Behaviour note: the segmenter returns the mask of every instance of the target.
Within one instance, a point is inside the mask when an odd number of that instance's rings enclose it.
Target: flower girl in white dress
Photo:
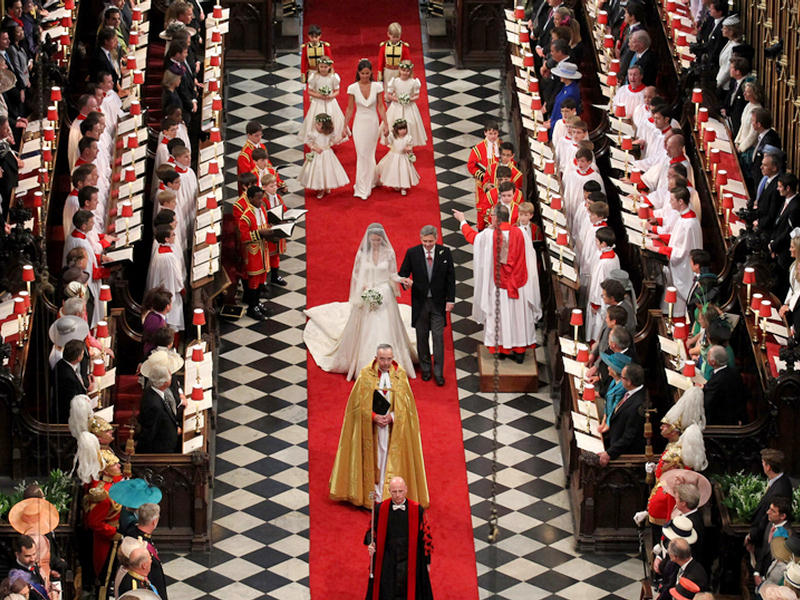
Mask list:
[[[314,129],[314,120],[317,114],[324,113],[330,116],[333,123],[333,137],[337,143],[343,139],[345,126],[344,116],[336,99],[340,90],[340,78],[338,74],[332,72],[333,61],[330,57],[324,56],[317,60],[317,71],[310,74],[308,79],[307,88],[310,99],[309,107],[298,135],[300,141],[304,143],[307,137]]]
[[[426,145],[427,137],[422,119],[416,102],[420,95],[421,86],[420,79],[412,77],[413,65],[410,61],[402,61],[399,66],[399,75],[391,79],[387,87],[386,98],[390,103],[387,110],[387,123],[393,123],[398,119],[405,119],[408,125],[408,129],[415,146]]]
[[[304,140],[305,145],[310,147],[311,152],[307,153],[305,162],[299,174],[298,180],[306,189],[317,190],[317,198],[321,198],[332,189],[344,186],[349,183],[349,178],[331,148],[332,144],[337,142],[334,136],[334,125],[330,116],[325,113],[318,113],[315,118],[314,129]]]
[[[390,150],[377,165],[376,171],[381,184],[388,187],[398,188],[403,196],[407,195],[408,189],[419,183],[419,176],[413,164],[415,157],[413,153],[413,139],[408,130],[407,122],[403,119],[399,119],[393,122],[392,131],[389,135],[386,142]]]

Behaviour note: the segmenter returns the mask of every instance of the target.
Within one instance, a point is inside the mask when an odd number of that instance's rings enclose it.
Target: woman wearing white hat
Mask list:
[[[556,122],[561,118],[561,104],[567,98],[572,98],[576,103],[579,108],[581,106],[580,89],[578,82],[582,76],[575,64],[568,62],[563,62],[552,69],[551,74],[556,77],[558,77],[564,86],[554,99],[553,104],[550,110],[550,120],[545,123],[549,130],[551,135]]]

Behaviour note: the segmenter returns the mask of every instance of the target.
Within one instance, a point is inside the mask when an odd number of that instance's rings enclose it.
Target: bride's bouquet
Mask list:
[[[410,104],[411,100],[410,95],[408,94],[400,94],[398,97],[398,103],[402,105],[406,105]]]
[[[366,290],[362,293],[361,298],[364,303],[371,311],[376,309],[382,304],[383,298],[381,293],[379,290],[372,288]]]
[[[330,87],[326,86],[322,86],[317,90],[320,94],[324,96],[328,96],[332,93],[332,89]]]

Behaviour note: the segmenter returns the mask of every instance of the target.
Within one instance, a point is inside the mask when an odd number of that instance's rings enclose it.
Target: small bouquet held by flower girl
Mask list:
[[[383,297],[380,291],[373,288],[371,288],[366,290],[362,293],[361,298],[364,303],[370,311],[375,310],[382,305]]]

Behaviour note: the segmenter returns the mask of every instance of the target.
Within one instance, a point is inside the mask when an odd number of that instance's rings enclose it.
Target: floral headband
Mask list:
[[[315,116],[315,121],[321,123],[327,122],[332,120],[331,116],[325,113],[320,113]]]
[[[334,61],[333,60],[333,59],[327,56],[324,56],[317,59],[317,64],[323,64],[332,65]]]
[[[412,62],[408,60],[405,60],[400,62],[398,66],[400,69],[404,69],[413,70],[414,66]]]
[[[407,122],[406,120],[401,118],[402,119],[398,119],[393,122],[393,128],[400,128],[407,127]]]

